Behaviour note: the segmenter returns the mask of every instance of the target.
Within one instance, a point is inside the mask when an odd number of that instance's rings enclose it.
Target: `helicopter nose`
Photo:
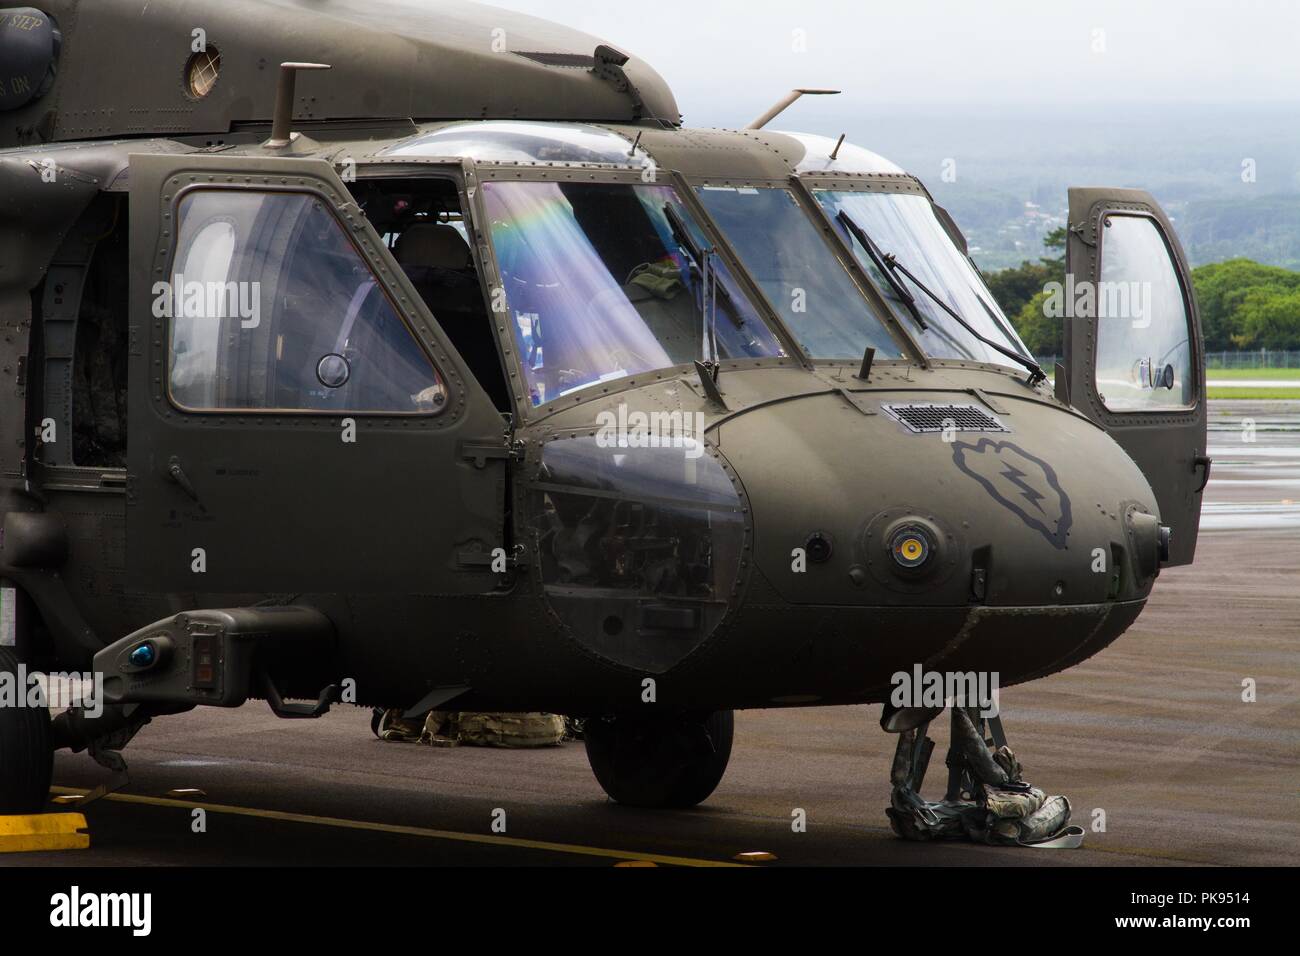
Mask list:
[[[755,567],[789,605],[1036,607],[1121,601],[1145,596],[1158,570],[1163,532],[1150,487],[1134,463],[1101,429],[1071,412],[1036,398],[1000,398],[997,416],[975,404],[943,404],[953,393],[920,401],[915,392],[872,395],[870,401],[851,402],[831,392],[749,410],[721,424],[718,443],[743,484],[753,514]]]

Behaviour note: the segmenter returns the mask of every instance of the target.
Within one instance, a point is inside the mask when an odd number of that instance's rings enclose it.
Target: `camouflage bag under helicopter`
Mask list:
[[[530,748],[556,746],[566,737],[566,721],[562,716],[545,713],[500,713],[432,711],[423,720],[403,718],[401,709],[392,709],[385,712],[376,731],[381,740],[415,742],[426,745],[447,747],[460,745],[507,748]]]

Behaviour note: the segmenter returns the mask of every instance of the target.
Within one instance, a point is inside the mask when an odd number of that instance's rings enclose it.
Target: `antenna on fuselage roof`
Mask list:
[[[805,95],[839,95],[840,90],[810,88],[800,88],[793,90],[747,126],[746,129],[760,129],[787,109]]]
[[[271,136],[263,145],[268,148],[284,148],[293,141],[292,124],[296,86],[296,75],[299,70],[328,70],[332,68],[330,64],[297,62],[285,62],[281,64],[277,88],[276,103]]]

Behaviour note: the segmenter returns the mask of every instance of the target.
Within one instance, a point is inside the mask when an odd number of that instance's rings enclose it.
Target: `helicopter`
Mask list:
[[[809,90],[795,90],[744,128],[687,128],[670,87],[651,66],[594,37],[531,17],[454,0],[46,0],[0,9],[0,676],[83,674],[100,690],[96,707],[0,707],[0,813],[34,813],[46,804],[55,750],[84,751],[123,780],[123,748],[150,720],[262,698],[280,718],[316,718],[338,703],[405,710],[540,711],[581,717],[594,776],[616,802],[684,808],[706,800],[726,771],[738,709],[883,703],[882,726],[912,747],[942,705],[890,703],[900,672],[996,673],[1003,688],[1049,676],[1097,654],[1134,624],[1162,568],[1192,562],[1207,474],[1204,350],[1187,261],[1169,218],[1150,194],[1126,187],[1070,189],[1063,360],[1043,370],[992,297],[954,220],[915,176],[862,146],[768,125]]]

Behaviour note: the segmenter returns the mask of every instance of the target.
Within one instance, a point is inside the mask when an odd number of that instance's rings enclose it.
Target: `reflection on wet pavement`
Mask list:
[[[1209,455],[1213,460],[1211,479],[1205,493],[1200,527],[1202,531],[1277,530],[1300,528],[1300,401],[1272,401],[1226,400],[1209,402]]]

